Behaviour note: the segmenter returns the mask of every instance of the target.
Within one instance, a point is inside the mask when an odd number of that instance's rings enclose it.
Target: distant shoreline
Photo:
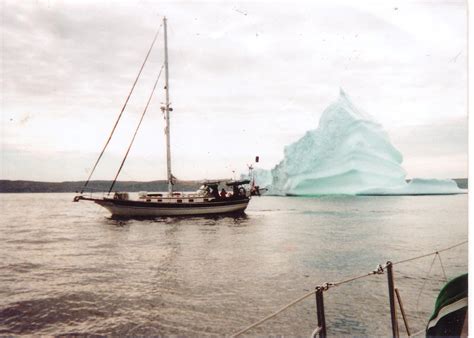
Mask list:
[[[72,192],[80,191],[84,185],[85,181],[46,182],[21,180],[0,180],[0,193],[43,193]],[[114,191],[126,191],[130,192],[149,191],[168,191],[167,181],[163,180],[156,181],[141,182],[137,181],[117,181],[114,186]],[[104,180],[90,181],[85,191],[94,191],[105,192],[109,190],[112,181]],[[175,184],[175,189],[181,191],[194,191],[198,189],[202,181],[192,180],[188,181],[180,181]]]
[[[46,182],[21,180],[0,180],[0,193],[49,193],[68,192],[72,193],[81,190],[85,181]],[[114,187],[114,191],[125,191],[129,192],[150,191],[167,191],[167,181],[163,180],[142,182],[136,181],[117,181]],[[194,191],[198,189],[201,184],[202,180],[191,180],[187,181],[178,181],[175,186],[176,191]],[[96,191],[108,191],[112,181],[102,180],[90,181],[88,187]],[[455,178],[453,179],[457,184],[460,189],[468,189],[468,178]]]

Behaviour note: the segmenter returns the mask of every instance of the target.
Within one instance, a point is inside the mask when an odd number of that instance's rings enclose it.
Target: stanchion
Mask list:
[[[398,338],[399,336],[399,332],[397,318],[395,302],[394,285],[393,273],[392,266],[392,262],[388,261],[386,264],[387,270],[388,286],[390,305],[391,318],[392,330],[392,334],[394,338]]]
[[[325,316],[324,307],[323,292],[323,288],[319,286],[317,287],[316,288],[316,302],[317,318],[319,331],[318,329],[317,334],[322,338],[326,338],[326,327]]]

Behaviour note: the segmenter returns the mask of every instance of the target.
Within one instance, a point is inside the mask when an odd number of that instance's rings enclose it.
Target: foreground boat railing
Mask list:
[[[418,256],[395,262],[388,261],[385,265],[378,265],[376,269],[368,273],[348,278],[338,282],[326,283],[316,286],[314,290],[305,294],[282,307],[277,311],[237,332],[233,333],[230,337],[237,337],[273,318],[287,309],[309,297],[314,294],[316,298],[317,328],[312,332],[311,337],[321,337],[325,338],[327,335],[327,329],[324,304],[324,292],[326,292],[331,288],[370,276],[384,274],[387,270],[387,277],[390,306],[392,333],[392,337],[400,337],[398,324],[396,304],[397,302],[404,322],[405,328],[408,336],[413,337],[425,332],[425,328],[421,331],[411,334],[408,323],[399,292],[395,287],[393,270],[393,266],[409,262],[434,255],[433,263],[437,256],[442,266],[443,273],[446,277],[440,256],[441,252],[447,251],[468,243],[468,241],[464,241],[446,248]]]

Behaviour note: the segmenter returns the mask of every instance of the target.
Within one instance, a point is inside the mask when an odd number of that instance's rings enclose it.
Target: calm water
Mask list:
[[[222,335],[232,333],[267,315],[321,283],[371,271],[379,264],[430,252],[467,239],[467,196],[286,198],[270,197],[253,198],[244,217],[140,220],[118,221],[109,219],[107,210],[86,202],[72,203],[72,194],[2,194],[0,230],[0,334],[58,334],[171,335]],[[390,335],[386,275],[376,275],[361,281],[331,289],[324,295],[329,334]],[[429,278],[425,280],[433,259],[429,257],[395,268],[396,285],[400,290],[413,332],[421,329],[433,308],[434,298],[444,279],[439,261],[435,261]],[[316,326],[315,298],[311,297],[248,333],[252,335],[284,334],[308,336]],[[465,245],[440,255],[448,278],[467,271],[467,249]]]

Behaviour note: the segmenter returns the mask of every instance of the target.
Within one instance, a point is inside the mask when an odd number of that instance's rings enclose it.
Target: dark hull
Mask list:
[[[130,217],[149,217],[172,216],[186,216],[209,215],[229,214],[243,212],[246,208],[249,202],[248,198],[222,200],[223,201],[198,202],[194,203],[186,202],[182,203],[166,202],[151,202],[131,200],[120,200],[104,198],[104,199],[82,198],[80,199],[93,201],[110,211],[113,216]]]

